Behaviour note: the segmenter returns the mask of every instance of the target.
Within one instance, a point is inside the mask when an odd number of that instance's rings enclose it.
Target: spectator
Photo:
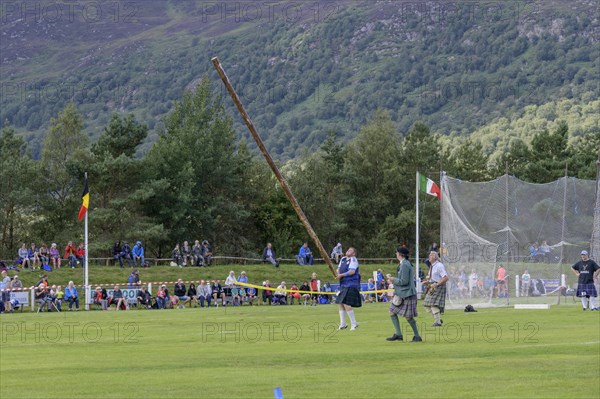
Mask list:
[[[299,252],[297,256],[297,263],[300,265],[313,265],[313,260],[314,262],[313,256],[309,247],[308,246],[308,242],[304,242],[302,246],[300,248]]]
[[[123,295],[123,292],[120,290],[119,285],[115,285],[112,295],[108,297],[108,304],[109,308],[112,304],[116,304],[116,311],[118,311],[122,308],[127,311],[127,304],[126,300]]]
[[[276,254],[274,249],[273,248],[271,243],[267,243],[267,246],[264,248],[263,253],[263,262],[269,262],[274,265],[272,266],[279,267],[279,262],[276,258]]]
[[[319,303],[322,304],[329,304],[331,299],[332,295],[326,294],[319,294]],[[329,282],[325,282],[327,283],[324,283],[321,289],[322,292],[332,292],[332,289]]]
[[[256,288],[252,287],[248,287],[246,291],[247,298],[247,302],[251,305],[253,305],[253,303],[257,298],[257,292]]]
[[[240,275],[237,279],[238,284],[239,283],[243,283],[247,284],[248,282],[248,278],[245,271],[242,271]]]
[[[77,261],[76,254],[77,250],[72,241],[69,241],[66,247],[65,248],[64,256],[63,257],[68,260],[71,267],[71,268],[75,268]]]
[[[41,267],[40,262],[39,251],[35,244],[36,243],[31,243],[31,245],[29,249],[28,250],[28,257],[29,259],[32,264],[32,269],[34,270]]]
[[[42,266],[50,264],[49,263],[50,257],[49,250],[45,243],[42,243],[41,247],[39,249],[39,255],[42,265]]]
[[[115,241],[112,251],[113,259],[119,263],[120,268],[123,268],[123,258],[121,242],[119,241]]]
[[[376,286],[373,278],[369,278],[368,280],[367,287],[367,291],[374,291],[376,290]],[[370,293],[365,295],[365,302],[369,302],[370,303],[375,302],[376,298],[375,293]]]
[[[50,257],[52,261],[53,267],[53,269],[60,269],[61,265],[61,257],[56,243],[52,243],[49,251]]]
[[[133,267],[133,262],[134,264],[132,250],[128,242],[124,240],[122,249],[121,258],[126,260],[130,267]]]
[[[183,259],[183,265],[187,267],[188,258],[190,262],[190,266],[193,265],[193,259],[191,251],[191,247],[189,245],[188,241],[186,240],[181,248],[181,255]]]
[[[300,286],[299,291],[301,291],[301,296],[303,300],[303,304],[306,305],[310,301],[311,295],[309,292],[311,291],[311,287],[309,286],[308,281],[304,281],[302,285]]]
[[[338,243],[337,244],[333,249],[331,253],[331,259],[335,261],[335,263],[339,263],[340,260],[343,255],[342,243]]]
[[[136,296],[138,305],[141,305],[150,309],[152,305],[152,301],[151,294],[149,293],[144,285],[143,284],[137,292]]]
[[[202,255],[203,251],[203,247],[200,243],[199,240],[195,240],[194,246],[192,247],[193,265],[198,267],[203,266],[204,262],[204,259]]]
[[[181,268],[183,264],[183,257],[180,249],[180,245],[177,243],[172,251],[172,266],[178,266]]]
[[[178,298],[177,302],[179,308],[185,308],[185,305],[190,302],[191,298],[190,297],[186,295],[186,287],[181,278],[180,277],[174,287],[174,295]]]
[[[287,289],[285,281],[282,281],[281,283],[276,289],[274,296],[274,304],[282,305],[286,305],[287,303],[287,293],[286,291]]]
[[[192,302],[194,303],[193,307],[197,307],[198,302],[197,295],[197,291],[196,287],[194,283],[190,283],[189,287],[187,291],[187,295],[190,299],[190,307]]]
[[[145,267],[144,247],[142,246],[142,242],[138,240],[132,249],[133,260],[134,266],[135,268],[137,265],[137,261],[139,261],[141,267]]]
[[[496,274],[497,286],[498,294],[498,298],[507,298],[508,296],[507,284],[506,279],[508,277],[506,274],[506,270],[503,265],[500,265],[498,269]]]
[[[49,285],[47,275],[43,274],[45,275],[40,275],[40,279],[35,285],[36,287],[42,284],[47,291]]]
[[[18,275],[15,275],[11,283],[11,288],[14,289],[19,289],[23,288],[23,284]]]
[[[205,280],[201,280],[200,284],[197,289],[197,297],[201,307],[204,307],[204,302],[206,299],[207,303],[207,307],[210,307],[212,295],[212,291],[210,286],[206,284]]]
[[[168,296],[167,308],[168,307],[170,307],[172,309],[179,308],[179,302],[180,304],[179,297],[175,295],[170,295],[172,296]]]
[[[225,292],[225,296],[230,296],[232,288],[234,287],[237,282],[237,280],[235,276],[235,273],[232,269],[227,277],[225,281],[225,286],[224,288]]]
[[[62,311],[62,304],[64,298],[65,300],[65,293],[62,289],[62,287],[63,286],[59,285],[56,287],[55,298],[55,304],[56,304],[59,311]]]
[[[208,241],[205,239],[202,243],[202,256],[204,260],[206,266],[210,266],[212,261],[213,254],[212,251],[212,247]]]
[[[263,304],[267,304],[272,305],[273,301],[273,292],[271,284],[269,280],[267,280],[263,282],[263,287],[264,287],[262,295],[263,300]]]
[[[18,255],[21,266],[28,269],[31,267],[31,263],[28,254],[28,250],[25,243],[22,243],[21,247],[18,251]]]
[[[474,268],[472,271],[470,275],[469,276],[468,282],[469,290],[469,295],[472,299],[474,296],[474,294],[476,290],[478,278],[478,276]]]
[[[54,307],[54,309],[60,312],[60,310],[58,306],[57,305],[57,296],[56,298],[57,291],[57,287],[56,285],[52,285],[49,291],[47,298],[50,298],[52,303],[51,307],[49,307],[49,311],[51,308],[52,307]]]
[[[107,293],[105,289],[102,289],[99,285],[95,290],[94,297],[94,301],[93,299],[94,304],[99,305],[101,306],[102,310],[107,310]]]
[[[138,270],[132,270],[132,271],[128,279],[128,287],[131,288],[136,288],[140,283],[139,273]]]
[[[51,297],[49,297],[47,289],[47,287],[42,284],[41,284],[36,287],[35,292],[35,299],[39,304],[38,312],[43,311],[44,308],[47,308],[47,311],[51,311],[50,307],[51,305],[50,304],[52,301]]]
[[[156,295],[156,298],[158,309],[166,309],[168,298],[168,292],[166,289],[166,285],[162,284],[159,288]]]
[[[301,297],[299,292],[299,289],[296,283],[293,283],[291,287],[290,288],[290,292],[291,290],[289,297],[290,305],[294,305],[294,300],[296,300],[297,304],[300,305],[301,303]]]
[[[6,270],[2,270],[1,274],[2,278],[0,282],[1,300],[3,302],[5,311],[12,312],[12,308],[10,300],[10,294],[12,285],[10,277],[8,277]]]
[[[76,256],[77,260],[81,265],[83,267],[85,263],[85,249],[84,244],[85,243],[81,242],[76,250]]]
[[[539,248],[540,257],[542,258],[544,262],[549,263],[551,260],[551,247],[546,243],[548,242],[544,240]]]
[[[521,277],[521,283],[522,287],[521,288],[521,292],[522,296],[529,296],[529,290],[531,282],[531,277],[527,269],[525,271]]]
[[[317,278],[317,273],[313,272],[311,278],[310,282],[311,300],[311,306],[317,306],[318,300],[319,285],[320,285],[319,281]]]
[[[221,298],[222,305],[225,306],[225,294],[222,287],[220,283],[216,281],[213,281],[211,288],[211,290],[213,298],[215,305],[215,307],[218,307],[218,299]]]

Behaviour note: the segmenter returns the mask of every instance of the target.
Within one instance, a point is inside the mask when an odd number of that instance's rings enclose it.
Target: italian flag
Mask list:
[[[426,176],[419,174],[419,184],[420,190],[428,194],[436,197],[441,200],[441,193],[439,188],[433,180],[427,178]]]

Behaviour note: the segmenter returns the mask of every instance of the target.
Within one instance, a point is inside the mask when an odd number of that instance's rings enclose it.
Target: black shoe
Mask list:
[[[410,341],[413,342],[422,342],[422,338],[419,336],[414,336],[412,340]]]
[[[441,322],[437,323],[439,322],[434,322],[432,326],[435,327],[441,327],[442,325],[442,323]]]
[[[400,335],[400,336],[394,333],[393,336],[386,338],[387,341],[403,341],[403,336]]]

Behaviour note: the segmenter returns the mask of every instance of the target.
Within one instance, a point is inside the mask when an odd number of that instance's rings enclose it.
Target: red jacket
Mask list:
[[[73,246],[75,245],[67,245],[65,248],[64,258],[66,259],[71,255],[73,254],[74,256],[76,253],[76,248]]]

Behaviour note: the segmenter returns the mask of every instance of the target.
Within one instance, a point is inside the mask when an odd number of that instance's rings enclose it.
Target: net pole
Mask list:
[[[293,194],[286,181],[268,152],[262,140],[252,122],[233,86],[221,65],[218,57],[213,57],[211,60],[216,70],[224,84],[247,127],[277,179],[284,192],[307,232],[317,247],[318,250],[333,276],[335,279],[337,275],[336,270],[327,252],[324,248],[319,238],[306,217],[297,200]]]
[[[505,167],[505,180],[506,178],[505,187],[505,214],[506,236],[506,270],[510,270],[509,265],[510,238],[509,219],[509,177],[508,162],[506,162]],[[505,278],[505,284],[507,285],[506,290],[506,294],[507,304],[509,304],[509,296],[510,298],[508,287],[508,278]]]
[[[416,227],[415,260],[415,264],[418,271],[419,265],[419,186],[420,178],[418,170],[416,172]]]
[[[600,259],[600,148],[598,151],[598,157],[596,163],[597,168],[596,183],[595,193],[596,197],[594,209],[594,214],[592,234],[590,244],[590,256],[598,262]]]
[[[561,230],[561,251],[559,263],[558,268],[558,274],[559,282],[562,272],[562,268],[564,256],[565,236],[565,231],[566,209],[567,194],[568,178],[568,163],[565,164],[565,169],[563,197],[562,223]],[[561,295],[561,291],[559,289],[558,295],[557,304],[560,304]]]

